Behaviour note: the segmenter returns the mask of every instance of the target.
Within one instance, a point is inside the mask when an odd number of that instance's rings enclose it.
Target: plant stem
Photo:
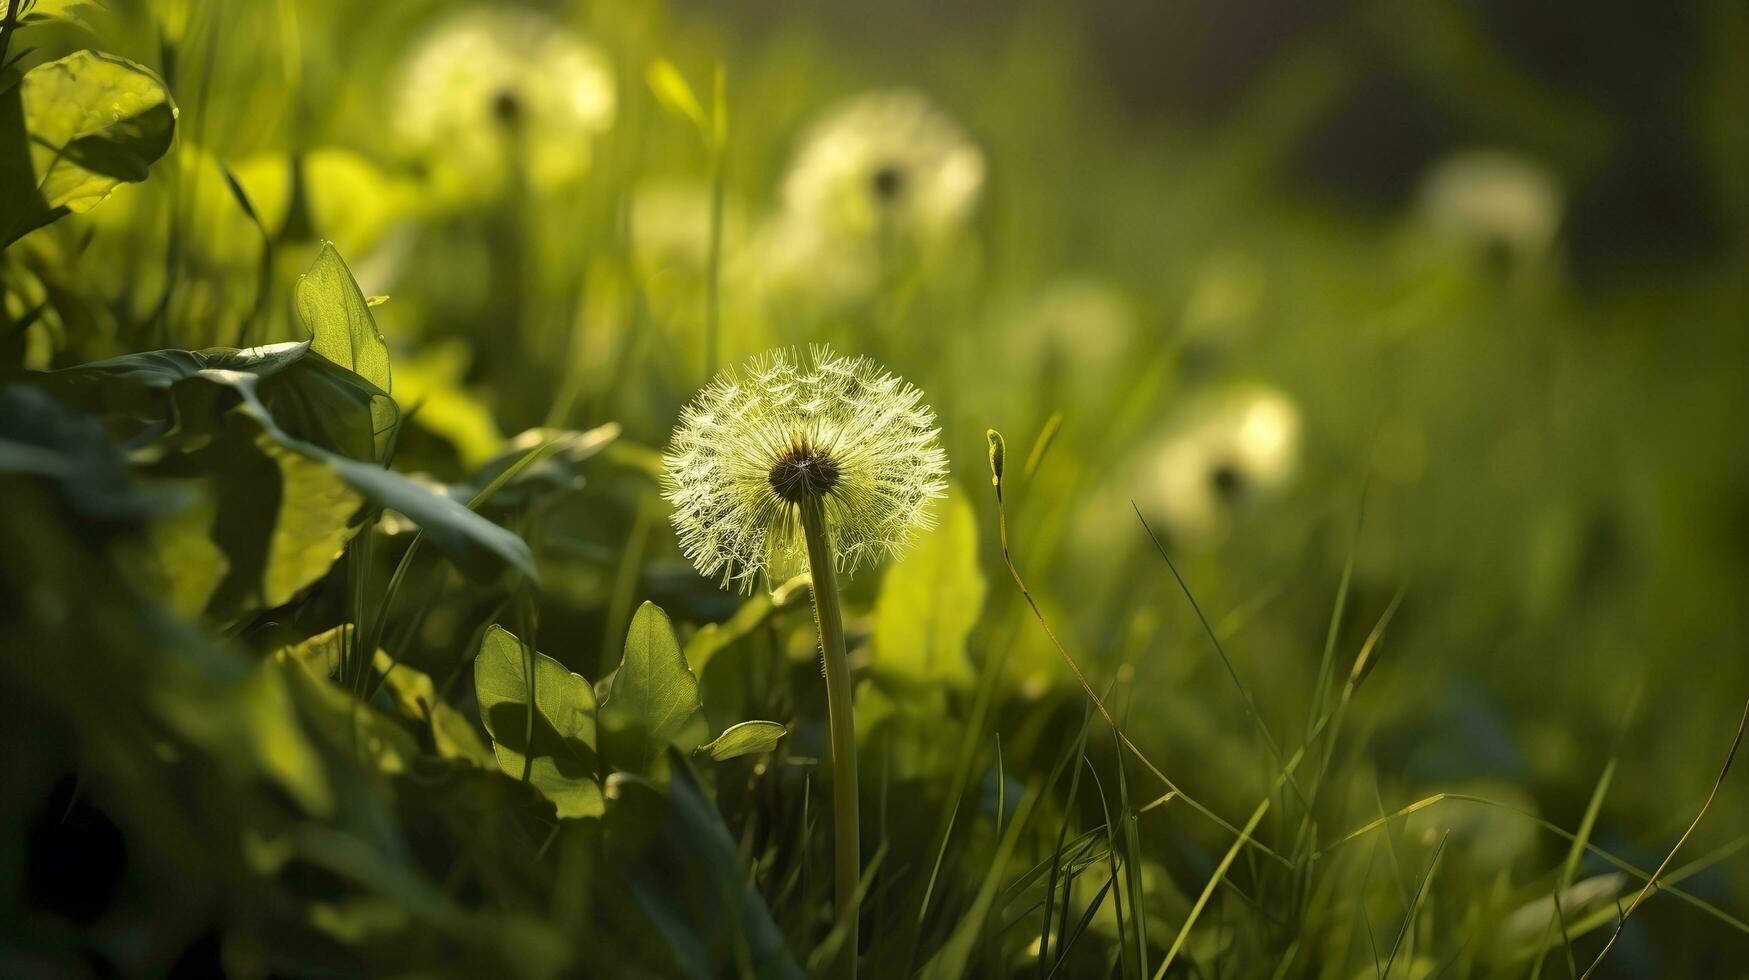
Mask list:
[[[855,978],[858,940],[857,892],[860,869],[858,778],[852,709],[852,688],[832,552],[821,498],[811,497],[800,507],[812,581],[812,592],[823,659],[828,704],[833,773],[835,915],[847,928],[834,977]]]
[[[712,151],[712,168],[707,265],[706,297],[705,376],[707,381],[716,375],[718,361],[718,339],[720,327],[720,293],[723,217],[726,175],[726,164],[723,148],[717,145]]]

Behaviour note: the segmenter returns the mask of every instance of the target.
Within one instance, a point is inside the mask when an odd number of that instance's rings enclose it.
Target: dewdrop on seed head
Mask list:
[[[683,551],[702,574],[746,591],[762,573],[774,586],[808,569],[800,508],[814,498],[820,500],[837,567],[847,573],[901,551],[913,529],[930,525],[925,503],[944,494],[947,463],[932,410],[921,403],[922,392],[864,358],[841,357],[824,347],[802,353],[779,349],[752,359],[742,372],[725,371],[707,385],[683,412],[664,460],[663,497],[674,506],[672,518]]]
[[[447,193],[485,195],[503,188],[514,176],[515,166],[536,190],[553,190],[587,171],[590,137],[611,127],[617,106],[612,68],[600,51],[543,13],[520,6],[492,6],[465,10],[441,21],[418,41],[403,64],[393,125],[403,146],[430,163],[434,180]]]

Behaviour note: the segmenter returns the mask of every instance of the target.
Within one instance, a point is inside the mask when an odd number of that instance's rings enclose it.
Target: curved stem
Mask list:
[[[800,507],[812,581],[812,590],[827,689],[833,774],[835,913],[847,929],[834,977],[855,978],[858,937],[857,891],[860,869],[858,781],[852,710],[852,687],[833,559],[822,500],[812,496]]]

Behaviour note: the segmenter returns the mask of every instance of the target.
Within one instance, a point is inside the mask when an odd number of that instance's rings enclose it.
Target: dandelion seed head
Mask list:
[[[511,177],[511,167],[522,167],[535,188],[549,191],[581,175],[588,168],[588,138],[611,127],[617,106],[613,72],[600,51],[541,12],[513,5],[468,9],[439,22],[415,46],[403,64],[394,121],[400,141],[414,154],[429,161],[441,189],[452,192],[497,190]]]
[[[868,237],[882,231],[931,238],[961,225],[976,201],[984,179],[985,158],[954,121],[914,90],[871,91],[848,99],[830,109],[803,137],[782,188],[786,210],[842,236]]]
[[[1546,168],[1525,157],[1502,150],[1474,149],[1457,153],[1439,162],[1429,173],[1421,188],[1420,207],[1425,220],[1440,236],[1455,241],[1502,246],[1518,260],[1533,260],[1551,248],[1559,228],[1563,206],[1560,184]]]
[[[1300,457],[1301,417],[1296,402],[1280,391],[1264,385],[1242,385],[1215,394],[1192,406],[1168,434],[1149,465],[1146,499],[1178,538],[1191,544],[1208,543],[1221,537],[1235,511],[1248,502],[1275,494],[1292,479]]]
[[[755,358],[741,371],[727,370],[711,382],[683,412],[664,460],[663,497],[673,505],[672,520],[685,553],[702,574],[746,591],[761,574],[775,586],[808,568],[800,514],[810,497],[821,500],[837,568],[847,574],[901,552],[913,529],[929,526],[926,501],[944,495],[947,465],[934,415],[919,390],[864,358],[840,356],[823,347],[803,353],[780,349]]]

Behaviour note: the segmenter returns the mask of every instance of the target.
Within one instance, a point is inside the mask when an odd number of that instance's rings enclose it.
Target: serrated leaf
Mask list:
[[[493,740],[493,748],[499,767],[514,778],[525,778],[553,802],[560,817],[598,816],[603,810],[601,788],[596,779],[596,701],[590,684],[554,659],[525,648],[515,635],[495,625],[487,630],[474,666],[476,695],[482,720]],[[528,664],[533,659],[533,690],[532,739]]]
[[[638,608],[628,631],[623,658],[601,708],[602,750],[616,769],[645,773],[656,770],[668,745],[691,752],[706,736],[698,680],[687,665],[667,614],[648,600]]]
[[[162,82],[146,68],[122,58],[87,50],[32,68],[17,85],[0,94],[0,247],[67,213],[84,213],[102,201],[119,183],[144,181],[151,165],[169,149],[175,131],[176,111]]]
[[[359,375],[385,392],[392,394],[390,363],[386,341],[378,329],[368,303],[347,266],[331,242],[323,242],[316,259],[310,270],[299,279],[295,291],[295,304],[301,321],[311,334],[311,349],[328,360]]]
[[[987,586],[978,565],[976,522],[970,504],[956,486],[938,505],[939,528],[918,538],[904,557],[886,570],[875,612],[873,669],[918,686],[969,686],[976,678],[966,651],[966,641],[979,617]]]
[[[772,751],[787,733],[786,727],[778,722],[759,720],[750,720],[731,726],[710,742],[698,748],[694,752],[706,754],[715,761],[724,761],[742,756]]]

